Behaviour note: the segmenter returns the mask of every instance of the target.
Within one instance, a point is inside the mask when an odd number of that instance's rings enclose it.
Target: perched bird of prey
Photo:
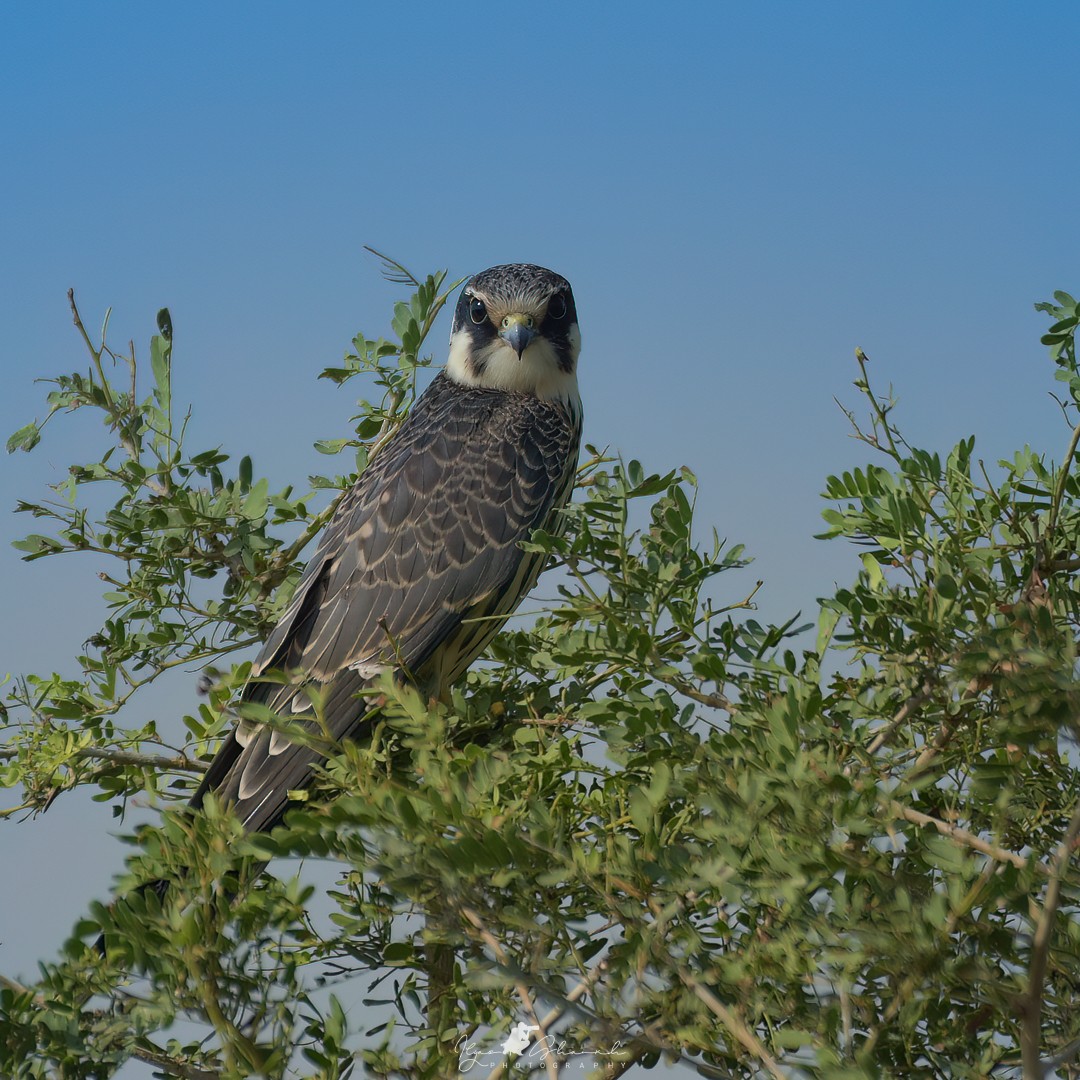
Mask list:
[[[369,708],[363,693],[380,671],[394,670],[434,697],[458,680],[534,584],[545,558],[520,548],[535,529],[556,530],[558,513],[573,488],[583,419],[576,376],[580,339],[572,288],[562,276],[532,264],[492,267],[468,280],[456,305],[447,364],[340,503],[300,581],[289,606],[257,657],[243,700],[263,704],[279,715],[311,714],[312,689],[323,699],[323,720],[336,740],[356,735]],[[220,748],[191,803],[198,808],[209,791],[233,808],[249,831],[265,831],[279,823],[288,807],[288,791],[305,787],[320,753],[265,725],[241,720]],[[258,675],[272,670],[289,675],[289,682],[260,681]]]

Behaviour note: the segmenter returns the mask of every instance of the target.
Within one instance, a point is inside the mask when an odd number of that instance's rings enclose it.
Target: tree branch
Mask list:
[[[348,492],[343,491],[325,508],[311,519],[298,538],[291,544],[277,553],[273,560],[274,573],[284,572],[295,558],[296,559],[306,546],[322,529],[335,513],[341,501]]]
[[[84,747],[74,752],[73,756],[78,759],[102,760],[121,765],[130,765],[167,770],[203,773],[209,768],[208,763],[189,758],[183,754],[172,756],[149,754],[112,748]],[[17,757],[19,752],[9,748],[0,748],[0,760],[9,760]]]
[[[547,1029],[538,1016],[532,997],[524,984],[519,982],[515,989],[533,1023],[539,1030],[538,1041],[542,1043],[545,1065],[549,1080],[558,1080],[559,1067],[548,1044]],[[501,944],[486,928],[479,915],[472,908],[462,907],[460,912],[475,928],[484,942],[490,948],[501,965],[508,967],[507,957]]]
[[[150,1040],[143,1037],[141,1046],[134,1046],[131,1051],[132,1057],[149,1064],[182,1080],[220,1080],[220,1074],[174,1060],[165,1051]]]
[[[928,680],[923,682],[919,690],[905,701],[896,714],[885,726],[877,731],[867,748],[867,754],[872,756],[879,750],[891,739],[892,735],[914,715],[930,697],[933,688]]]
[[[567,1012],[567,1006],[576,1002],[588,992],[599,980],[606,970],[606,962],[602,960],[589,971],[585,978],[566,994],[564,1002],[557,1005],[538,1021],[541,1030],[546,1033]],[[488,1075],[487,1080],[501,1080],[510,1067],[505,1059],[495,1066]],[[646,1052],[643,1048],[641,1054]]]
[[[219,1074],[177,1061],[169,1056],[166,1051],[145,1036],[140,1036],[140,1043],[130,1048],[131,1055],[138,1060],[145,1062],[184,1080],[220,1080]],[[43,1010],[48,1007],[44,999],[13,978],[0,974],[0,985],[18,994],[33,996],[36,1006]],[[93,1010],[89,1015],[94,1018],[103,1018],[108,1014],[102,1010]]]
[[[893,814],[919,826],[931,826],[941,834],[964,846],[988,856],[996,861],[1009,864],[1019,869],[1026,869],[1030,863],[1028,859],[1016,853],[983,840],[974,833],[906,806],[894,800],[890,800],[886,805]],[[1036,868],[1045,871],[1041,863],[1035,863]]]
[[[24,995],[33,993],[30,989],[13,978],[7,976],[0,973],[0,986],[4,987],[17,994]]]
[[[1068,478],[1074,457],[1080,444],[1080,425],[1077,425],[1073,430],[1067,451],[1062,463],[1060,473],[1053,497],[1046,532],[1047,544],[1052,543],[1052,535],[1056,529],[1058,517]]]
[[[78,751],[76,756],[91,759],[107,761],[118,764],[142,766],[152,768],[202,773],[208,770],[210,764],[182,755],[168,756],[106,748],[87,747]]]
[[[1028,989],[1019,1002],[1021,1019],[1021,1046],[1024,1080],[1043,1080],[1046,1070],[1040,1058],[1041,1045],[1043,989],[1050,956],[1050,945],[1054,921],[1061,901],[1061,886],[1080,832],[1080,801],[1078,801],[1062,840],[1049,866],[1050,878],[1042,910],[1036,923],[1028,975]]]
[[[775,1059],[751,1030],[733,1011],[729,1009],[706,987],[697,980],[691,973],[680,968],[678,974],[680,979],[717,1018],[746,1051],[762,1064],[774,1080],[786,1080],[786,1076]]]

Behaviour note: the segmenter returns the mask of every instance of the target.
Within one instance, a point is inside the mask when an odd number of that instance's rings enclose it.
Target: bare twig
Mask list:
[[[700,1063],[666,1041],[661,1034],[644,1025],[641,1034],[628,1031],[622,1023],[604,1017],[591,1008],[580,1003],[580,997],[584,996],[585,989],[599,978],[602,968],[591,973],[590,978],[569,994],[544,982],[531,973],[525,972],[508,961],[500,961],[497,954],[494,965],[516,983],[526,984],[545,998],[559,1002],[558,1013],[571,1012],[598,1028],[606,1027],[614,1033],[619,1043],[627,1047],[636,1060],[645,1053],[661,1052],[700,1071]],[[494,947],[483,937],[462,906],[455,908],[458,913],[469,925],[470,931],[489,947]],[[730,1080],[726,1074],[711,1070],[704,1074]],[[488,1080],[493,1080],[505,1074],[503,1069],[495,1069]],[[543,1024],[554,1022],[548,1017]]]
[[[143,766],[153,768],[202,773],[210,767],[208,763],[190,758],[183,754],[172,756],[158,755],[107,748],[86,747],[78,751],[76,756],[112,762],[117,764]]]
[[[547,1040],[547,1028],[541,1021],[536,1011],[532,997],[524,984],[519,982],[515,989],[533,1023],[540,1032],[538,1040],[542,1045],[546,1070],[550,1080],[558,1080],[558,1066]],[[463,907],[460,912],[475,928],[486,945],[490,948],[501,965],[508,966],[506,954],[500,942],[488,931],[479,915],[471,908]]]
[[[940,726],[933,739],[920,753],[911,769],[910,775],[916,775],[930,765],[940,752],[950,741],[958,723],[947,718]]]
[[[919,690],[905,701],[896,714],[885,726],[877,731],[867,748],[867,754],[872,756],[886,744],[895,732],[913,716],[929,698],[933,688],[929,681],[924,681]]]
[[[729,1032],[755,1059],[761,1063],[774,1080],[786,1080],[784,1072],[780,1069],[779,1064],[748,1026],[731,1010],[726,1007],[711,991],[697,980],[690,972],[679,969],[679,978],[720,1021]]]
[[[1071,1063],[1080,1053],[1080,1038],[1072,1040],[1067,1044],[1055,1055],[1046,1062],[1048,1071],[1056,1070],[1061,1066]]]
[[[104,329],[101,347],[95,347],[88,334],[77,306],[73,289],[69,289],[67,295],[74,324],[91,356],[101,387],[106,409],[113,429],[121,446],[130,459],[135,462],[141,461],[138,446],[123,431],[123,419],[114,400],[111,389],[102,364],[102,355],[107,349],[104,339]],[[164,496],[168,493],[166,487],[152,475],[148,474],[141,480],[144,485],[156,494]],[[108,318],[107,313],[105,325],[107,328]],[[133,408],[135,399],[133,394],[132,403]]]
[[[738,711],[738,706],[724,695],[718,692],[709,693],[696,689],[690,682],[679,676],[672,676],[665,678],[675,690],[682,695],[707,706],[725,711],[732,714]]]
[[[1028,859],[1016,853],[988,842],[969,831],[906,806],[894,800],[890,800],[886,805],[893,814],[919,826],[931,826],[941,834],[964,846],[988,856],[998,862],[1007,863],[1019,869],[1025,869],[1029,864]],[[1036,863],[1036,869],[1043,869],[1042,864]]]
[[[291,544],[277,553],[273,561],[275,572],[286,569],[296,559],[306,546],[322,529],[335,513],[341,501],[349,491],[343,491],[323,510],[313,517],[297,539]]]
[[[566,1013],[566,1004],[571,1004],[577,1001],[593,988],[607,970],[606,961],[602,960],[587,973],[586,977],[573,988],[565,997],[565,1002],[556,1006],[541,1019],[541,1027],[546,1030],[556,1023]]]
[[[7,976],[0,973],[0,985],[8,989],[17,994],[23,995],[31,993],[31,990],[13,978]]]
[[[606,961],[601,961],[587,973],[586,977],[567,994],[563,1002],[556,1006],[537,1022],[543,1032],[547,1032],[560,1020],[567,1010],[567,1006],[576,1002],[590,990],[601,977],[606,970]],[[500,1080],[506,1073],[509,1066],[506,1059],[494,1067],[488,1075],[487,1080]],[[644,1048],[641,1053],[645,1053]]]
[[[1080,557],[1074,556],[1072,557],[1062,557],[1050,561],[1046,568],[1050,573],[1065,572],[1074,572],[1080,569]]]
[[[1043,990],[1050,954],[1050,945],[1055,918],[1061,901],[1061,886],[1080,832],[1080,802],[1078,802],[1062,840],[1049,866],[1050,879],[1042,908],[1036,923],[1029,966],[1027,990],[1020,1001],[1021,1031],[1021,1046],[1024,1080],[1043,1080],[1046,1070],[1040,1056],[1041,1042]]]
[[[622,1051],[622,1056],[617,1058],[613,1056],[606,1056],[594,1069],[590,1074],[591,1077],[598,1077],[604,1080],[615,1080],[639,1062],[650,1051],[647,1047],[640,1046]]]
[[[965,720],[965,716],[947,717],[941,723],[937,732],[929,744],[925,746],[916,759],[908,774],[909,779],[920,773],[933,762],[941,751],[949,743],[956,732]],[[976,678],[969,681],[965,691],[966,696],[974,696],[987,687],[983,679]]]
[[[102,760],[121,765],[132,765],[158,769],[202,773],[209,768],[208,763],[189,758],[185,755],[165,756],[108,748],[84,747],[74,752],[73,756],[78,759]],[[18,751],[7,748],[0,748],[0,760],[9,760],[18,756]]]
[[[1052,543],[1052,535],[1055,530],[1066,484],[1074,457],[1080,444],[1080,424],[1073,429],[1068,449],[1062,463],[1050,510],[1046,532],[1047,544]]]
[[[365,244],[364,249],[377,258],[383,264],[382,273],[385,279],[395,284],[405,284],[419,289],[420,281],[409,270],[400,263],[369,245]]]
[[[131,1053],[133,1057],[182,1080],[220,1080],[220,1074],[177,1061],[170,1057],[163,1049],[144,1037],[141,1045],[132,1048]]]

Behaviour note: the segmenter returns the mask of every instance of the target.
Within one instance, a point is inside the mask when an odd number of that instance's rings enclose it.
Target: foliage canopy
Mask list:
[[[171,397],[172,322],[161,312],[148,368],[89,335],[71,302],[91,366],[54,380],[46,419],[81,407],[102,415],[106,442],[44,500],[18,504],[43,529],[19,543],[28,560],[90,552],[104,568],[108,617],[79,658],[80,678],[25,674],[9,689],[0,777],[21,794],[10,820],[45,810],[60,793],[85,786],[121,811],[135,795],[161,805],[161,825],[139,831],[117,905],[92,905],[63,952],[31,987],[5,976],[0,987],[0,1076],[104,1078],[132,1056],[179,1077],[497,1075],[514,1064],[549,1071],[588,1060],[610,1077],[635,1065],[682,1059],[710,1076],[1043,1075],[1046,1068],[1077,1075],[1080,920],[1077,636],[1080,556],[1080,377],[1075,348],[1078,302],[1056,293],[1047,337],[1071,434],[1060,466],[1027,449],[989,469],[966,438],[945,455],[908,445],[858,351],[860,405],[847,414],[871,461],[827,481],[826,536],[860,546],[855,580],[821,601],[815,630],[756,621],[741,548],[694,536],[694,478],[688,469],[662,476],[589,450],[565,537],[534,536],[559,566],[557,598],[510,624],[446,704],[431,705],[392,683],[371,742],[331,746],[314,795],[272,836],[246,836],[219,806],[195,816],[180,808],[231,717],[247,666],[222,660],[265,636],[297,578],[304,548],[413,401],[426,337],[453,287],[442,272],[421,280],[390,264],[412,296],[395,307],[392,340],[357,337],[344,361],[323,376],[364,385],[354,435],[317,444],[328,456],[353,451],[356,461],[299,496],[216,449],[191,452]],[[206,699],[189,717],[129,724],[129,702],[168,671],[213,665]],[[336,878],[328,920],[311,916],[312,886],[260,869],[265,860],[292,854],[330,864]],[[543,1027],[518,1060],[499,1051],[518,1022]],[[161,877],[177,883],[166,903],[133,887]],[[17,431],[8,449],[33,449],[44,422]],[[104,931],[105,957],[89,944]]]

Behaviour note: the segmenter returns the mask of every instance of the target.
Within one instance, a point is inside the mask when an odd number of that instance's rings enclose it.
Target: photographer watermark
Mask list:
[[[616,1042],[606,1049],[574,1050],[557,1036],[542,1033],[538,1026],[518,1021],[499,1045],[486,1046],[464,1034],[455,1046],[458,1056],[460,1073],[465,1074],[475,1069],[490,1070],[501,1064],[509,1070],[526,1071],[544,1068],[547,1056],[554,1056],[571,1068],[575,1065],[583,1071],[595,1069],[606,1058],[622,1059],[625,1052],[622,1042]]]

